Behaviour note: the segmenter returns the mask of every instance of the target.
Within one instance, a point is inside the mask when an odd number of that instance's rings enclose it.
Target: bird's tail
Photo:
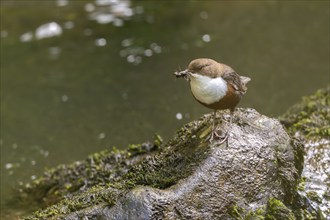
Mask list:
[[[251,78],[243,76],[240,76],[240,80],[241,80],[242,87],[245,93],[247,90],[247,86],[246,85],[250,80],[251,82]]]

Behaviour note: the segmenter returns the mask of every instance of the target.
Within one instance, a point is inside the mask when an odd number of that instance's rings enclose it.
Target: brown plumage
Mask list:
[[[191,90],[194,97],[198,102],[205,106],[214,110],[213,127],[210,139],[211,142],[215,136],[219,137],[215,130],[215,124],[216,112],[217,110],[230,109],[231,115],[230,123],[232,123],[233,114],[236,107],[247,90],[246,84],[250,81],[249,77],[240,76],[230,67],[226,65],[207,58],[199,58],[191,61],[186,70],[174,73],[176,77],[183,77],[190,82]],[[226,134],[225,141],[229,135]]]

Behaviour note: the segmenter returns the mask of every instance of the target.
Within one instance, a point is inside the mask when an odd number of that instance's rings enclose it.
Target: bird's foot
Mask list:
[[[216,131],[217,130],[213,130],[209,136],[208,139],[209,143],[212,143],[214,139],[215,140],[219,140],[220,142],[217,144],[221,144],[228,140],[229,135],[227,131],[224,136],[219,135]]]

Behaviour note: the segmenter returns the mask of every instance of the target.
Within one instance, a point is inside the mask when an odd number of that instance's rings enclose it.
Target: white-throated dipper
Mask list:
[[[234,110],[247,90],[246,84],[251,80],[250,77],[240,76],[230,67],[226,65],[207,58],[199,58],[190,62],[187,69],[173,74],[177,77],[182,77],[190,82],[191,92],[196,100],[203,105],[214,110],[212,130],[209,140],[212,142],[214,138],[220,138],[216,131],[215,123],[216,117],[216,111],[219,110],[230,109],[230,124],[231,126]],[[222,144],[228,137],[228,130],[221,141]]]

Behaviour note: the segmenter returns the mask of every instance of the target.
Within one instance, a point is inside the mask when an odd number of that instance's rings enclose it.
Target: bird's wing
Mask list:
[[[227,72],[229,73],[224,73],[222,76],[223,79],[232,85],[234,89],[238,92],[242,94],[245,94],[247,90],[247,87],[244,85],[248,82],[242,83],[241,77],[235,72]]]

